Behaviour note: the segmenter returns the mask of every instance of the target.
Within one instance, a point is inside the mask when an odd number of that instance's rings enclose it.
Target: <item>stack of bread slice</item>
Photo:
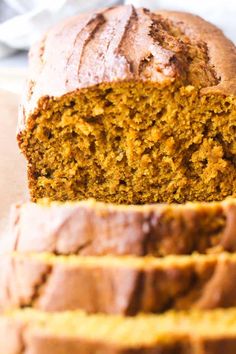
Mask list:
[[[0,318],[1,337],[0,348],[5,354],[18,352],[22,345],[31,353],[134,353],[222,353],[223,348],[227,348],[227,353],[233,353],[236,348],[236,302],[236,256],[234,252],[234,220],[236,216],[236,200],[229,199],[225,202],[134,206],[116,205],[97,202],[93,200],[66,203],[43,201],[36,204],[28,202],[16,205],[12,210],[10,235],[0,262],[0,306],[5,315]],[[15,340],[9,342],[4,339],[8,331]]]
[[[27,158],[30,191],[33,202],[19,203],[13,208],[9,235],[1,246],[0,271],[0,354],[223,354],[236,354],[236,199],[235,169],[236,85],[236,49],[215,27],[192,15],[165,12],[157,14],[130,6],[121,6],[74,18],[50,31],[32,53],[31,75],[27,97],[20,120],[18,138],[20,146]],[[184,204],[154,204],[174,201]]]

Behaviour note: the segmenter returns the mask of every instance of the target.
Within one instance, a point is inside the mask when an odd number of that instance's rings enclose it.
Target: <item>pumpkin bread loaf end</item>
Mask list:
[[[235,195],[236,189],[235,149],[236,105],[236,51],[234,45],[218,29],[198,17],[188,14],[167,12],[153,13],[145,9],[136,9],[131,6],[120,6],[72,18],[52,29],[31,52],[28,90],[19,123],[18,142],[28,161],[29,184],[33,201],[46,196],[53,200],[77,200],[94,197],[98,200],[115,203],[138,204],[157,202],[171,202],[223,200],[227,196]]]

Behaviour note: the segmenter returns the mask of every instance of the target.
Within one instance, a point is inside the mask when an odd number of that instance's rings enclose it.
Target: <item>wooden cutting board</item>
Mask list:
[[[0,90],[0,234],[4,230],[7,224],[10,205],[21,200],[28,199],[27,189],[26,168],[25,158],[20,154],[16,139],[16,132],[19,98],[16,94],[15,94]]]

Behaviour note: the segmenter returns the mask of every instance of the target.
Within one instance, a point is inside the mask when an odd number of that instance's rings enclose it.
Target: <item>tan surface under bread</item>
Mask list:
[[[236,252],[236,199],[229,199],[223,202],[213,203],[189,203],[182,205],[162,205],[128,206],[99,203],[93,200],[71,203],[51,203],[45,200],[40,204],[29,203],[18,204],[13,208],[11,218],[11,232],[7,239],[7,244],[0,246],[2,252],[10,251],[27,252],[50,252],[58,254],[101,255],[111,254],[116,255],[135,255],[139,256],[146,255],[164,256],[170,254],[190,254],[195,251],[202,253],[216,253],[224,250],[232,252]]]
[[[0,234],[5,228],[11,204],[22,200],[26,199],[27,193],[26,170],[26,164],[19,151],[16,141],[16,133],[18,102],[18,96],[12,93],[0,90],[0,164]]]
[[[195,310],[191,313],[182,312],[180,313],[172,312],[159,316],[150,316],[140,315],[135,318],[127,318],[116,316],[93,315],[89,316],[79,312],[71,312],[52,314],[29,310],[17,311],[0,316],[0,352],[6,354],[63,354],[67,353],[76,354],[100,353],[105,354],[219,354],[225,353],[230,354],[235,354],[236,346],[236,309],[222,310],[201,313]],[[6,337],[12,339],[6,341]]]
[[[101,312],[106,313],[118,313],[128,315],[133,315],[140,312],[162,312],[168,309],[211,309],[219,307],[229,307],[236,306],[236,254],[209,255],[171,256],[163,258],[145,257],[118,257],[108,256],[104,257],[54,256],[47,254],[17,254],[1,256],[0,265],[0,303],[2,309],[31,306],[46,311],[60,311],[80,309],[93,313]]]

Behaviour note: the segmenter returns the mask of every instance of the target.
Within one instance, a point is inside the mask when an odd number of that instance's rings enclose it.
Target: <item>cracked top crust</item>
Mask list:
[[[54,97],[59,97],[73,91],[103,83],[127,80],[149,80],[163,85],[167,85],[176,80],[185,85],[189,84],[201,88],[206,92],[218,91],[224,94],[236,94],[236,48],[223,34],[219,29],[196,16],[187,13],[169,12],[163,12],[153,13],[146,9],[136,9],[131,5],[104,9],[97,12],[74,17],[58,25],[46,34],[39,44],[31,50],[30,59],[30,70],[27,95],[19,124],[20,130],[24,128],[25,121],[30,114],[37,110],[38,102],[47,96]]]

